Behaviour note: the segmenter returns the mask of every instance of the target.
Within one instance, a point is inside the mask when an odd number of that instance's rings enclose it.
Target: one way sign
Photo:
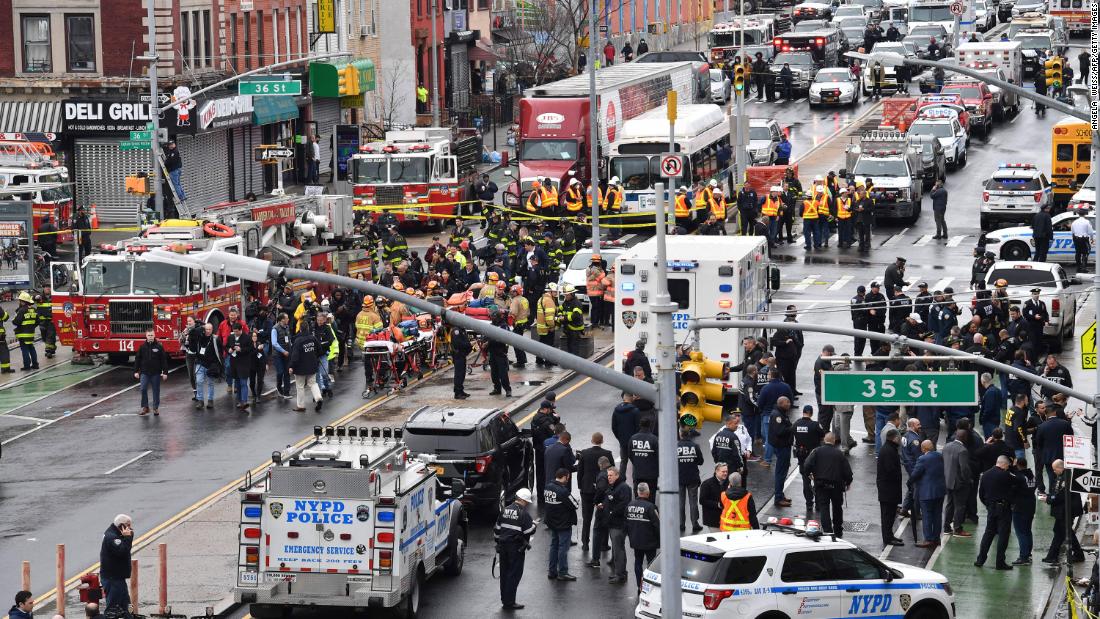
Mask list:
[[[1083,493],[1100,493],[1100,471],[1089,469],[1072,469],[1072,483],[1071,488],[1074,492]]]
[[[272,146],[259,146],[254,149],[254,157],[255,161],[268,161],[281,158],[290,158],[294,156],[294,150],[288,147]]]

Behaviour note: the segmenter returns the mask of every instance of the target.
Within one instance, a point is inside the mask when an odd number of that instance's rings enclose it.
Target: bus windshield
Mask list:
[[[353,182],[359,184],[375,184],[388,182],[387,164],[385,158],[352,158]]]
[[[1018,35],[1012,40],[1020,42],[1022,49],[1047,50],[1052,49],[1052,42],[1050,37],[1046,35]]]
[[[133,272],[133,294],[148,294],[161,296],[172,295],[183,295],[186,290],[186,269],[175,265],[150,262],[135,262]]]
[[[653,184],[660,175],[658,168],[659,157],[627,156],[629,157],[614,157],[611,162],[612,175],[619,177],[625,190],[639,190],[652,188]]]
[[[573,140],[528,139],[522,141],[521,160],[554,160],[573,161],[577,160],[577,143]]]
[[[954,18],[950,11],[949,5],[945,5],[939,6],[912,6],[909,10],[909,24],[925,22],[941,22],[952,21]]]
[[[390,160],[390,168],[391,182],[396,183],[427,183],[429,179],[429,159],[426,157],[392,157]]]
[[[893,158],[861,157],[857,162],[852,173],[858,176],[871,177],[889,177],[898,178],[908,176],[909,172],[904,159]]]
[[[85,265],[83,274],[84,290],[85,294],[90,296],[115,293],[120,294],[126,294],[130,292],[131,269],[131,263],[121,261],[117,262],[97,261],[91,261]]]

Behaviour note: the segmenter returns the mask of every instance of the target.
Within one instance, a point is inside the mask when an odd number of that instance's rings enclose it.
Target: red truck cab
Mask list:
[[[538,178],[547,177],[558,186],[559,191],[574,177],[586,183],[589,177],[590,126],[589,119],[589,100],[585,98],[536,97],[520,99],[520,130],[516,146],[518,165],[518,174],[509,185],[503,196],[504,207],[521,208],[530,191],[532,182]]]
[[[940,95],[956,94],[960,96],[969,117],[970,127],[981,128],[983,136],[987,136],[992,129],[993,115],[993,94],[985,83],[975,80],[953,80],[946,83],[942,89]]]

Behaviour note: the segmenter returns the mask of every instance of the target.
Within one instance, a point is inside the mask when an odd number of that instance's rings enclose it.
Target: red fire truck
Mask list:
[[[58,230],[69,230],[73,213],[73,201],[67,171],[47,144],[20,139],[0,139],[0,200],[24,200],[32,202],[34,231],[38,232],[45,216],[49,214]],[[58,235],[58,243],[72,242],[74,236],[70,231]]]
[[[269,297],[268,284],[243,284],[238,279],[173,265],[135,260],[139,253],[166,248],[180,252],[220,251],[264,257],[288,266],[318,271],[354,273],[369,267],[369,256],[339,251],[339,246],[324,243],[344,235],[350,225],[350,203],[346,196],[299,197],[270,198],[255,202],[220,204],[204,210],[203,219],[166,220],[145,230],[142,235],[119,242],[85,258],[79,269],[72,262],[53,262],[51,266],[53,317],[61,344],[73,347],[76,354],[106,354],[119,361],[136,352],[151,327],[173,357],[183,356],[177,339],[189,316],[215,325],[226,318],[231,307],[241,307],[250,292],[262,301]]]
[[[353,204],[376,220],[390,214],[399,222],[421,224],[437,230],[441,229],[456,212],[458,204],[473,197],[467,195],[467,189],[476,178],[476,163],[480,153],[476,135],[465,133],[453,134],[449,128],[421,128],[421,129],[387,131],[385,141],[368,143],[360,147],[360,152],[352,156],[349,174],[354,196]]]

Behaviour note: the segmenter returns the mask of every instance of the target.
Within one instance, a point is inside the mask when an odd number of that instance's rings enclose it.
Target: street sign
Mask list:
[[[833,372],[825,371],[821,397],[822,404],[863,404],[896,406],[906,404],[931,405],[975,405],[978,401],[978,376],[976,372],[891,372],[887,371],[853,372]]]
[[[254,157],[255,161],[263,161],[284,158],[290,158],[294,156],[294,150],[288,147],[272,146],[262,146],[254,148]]]
[[[1096,347],[1097,323],[1094,321],[1085,331],[1082,335],[1080,341],[1082,369],[1096,369]]]
[[[144,141],[130,140],[120,142],[119,147],[119,151],[149,150],[151,149],[151,141]]]
[[[149,130],[142,131],[129,131],[129,139],[132,141],[145,141],[147,142],[153,140],[153,131]]]
[[[965,6],[963,2],[955,1],[950,6],[950,11],[952,15],[958,16],[962,16],[965,12]]]
[[[1085,468],[1071,470],[1072,476],[1071,488],[1073,492],[1083,493],[1096,493],[1100,492],[1100,471]]]
[[[239,94],[243,96],[251,95],[258,96],[299,95],[302,93],[302,84],[301,80],[292,80],[273,79],[269,80],[245,81],[239,81]]]
[[[681,155],[674,153],[661,154],[660,167],[663,178],[681,178],[683,161]]]
[[[1091,462],[1090,447],[1084,436],[1068,435],[1062,436],[1063,444],[1063,459],[1065,466],[1069,468],[1079,469],[1090,468]]]
[[[606,34],[608,31],[608,26],[604,24],[602,24],[598,26],[598,27],[600,34]]]

